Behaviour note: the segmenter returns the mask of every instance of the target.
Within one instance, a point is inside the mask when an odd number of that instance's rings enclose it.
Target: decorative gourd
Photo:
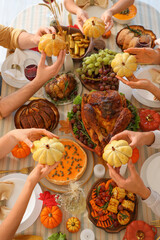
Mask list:
[[[104,34],[105,32],[105,25],[103,21],[99,18],[95,17],[90,17],[92,18],[87,19],[83,26],[83,31],[84,35],[90,37],[90,38],[94,37],[92,38],[97,38]]]
[[[118,140],[120,141],[113,140],[110,144],[106,145],[105,149],[104,147],[103,159],[108,162],[111,166],[119,167],[123,164],[126,164],[131,156],[132,156],[132,149],[129,145],[127,141],[123,140]]]
[[[66,225],[68,231],[72,233],[75,233],[79,231],[80,227],[80,220],[79,219],[75,217],[72,217],[68,219]]]
[[[51,57],[52,55],[57,56],[59,55],[60,50],[62,50],[66,48],[66,44],[64,40],[58,35],[52,34],[44,34],[40,39],[38,46],[38,50],[41,52],[43,51],[45,52],[47,56]]]
[[[50,228],[51,229],[57,227],[62,221],[62,212],[58,206],[54,206],[50,207],[44,207],[41,212],[40,217],[41,222],[46,228]]]
[[[152,226],[151,226],[143,221],[139,220],[131,222],[128,226],[127,225],[125,236],[124,235],[123,240],[131,240],[129,239],[136,240],[140,239],[143,240],[150,240],[154,239],[155,235],[156,235],[157,231],[156,227]]]
[[[54,138],[50,139],[47,137],[42,137],[41,139],[33,142],[34,146],[32,147],[31,151],[33,154],[33,158],[35,161],[39,161],[39,163],[44,164],[52,165],[56,162],[60,161],[63,155],[64,150],[64,146],[58,139]]]
[[[123,76],[128,77],[132,76],[134,71],[137,69],[136,57],[132,55],[131,55],[128,53],[118,53],[112,61],[111,63],[111,67],[112,67],[114,72],[117,73],[118,76],[123,77]]]
[[[103,38],[108,39],[111,35],[111,31],[107,31],[109,32],[105,32],[102,36]]]
[[[11,150],[13,156],[17,158],[23,158],[27,157],[30,153],[31,151],[27,144],[23,142],[19,142],[12,150],[12,152]]]

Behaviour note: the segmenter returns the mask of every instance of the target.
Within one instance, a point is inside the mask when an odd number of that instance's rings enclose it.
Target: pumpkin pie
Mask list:
[[[87,165],[87,156],[84,150],[75,142],[69,139],[61,139],[60,142],[64,144],[65,150],[62,158],[57,167],[51,171],[47,177],[46,177],[48,181],[57,185],[65,185],[69,184],[70,181],[75,181],[79,179],[84,173],[86,169]]]

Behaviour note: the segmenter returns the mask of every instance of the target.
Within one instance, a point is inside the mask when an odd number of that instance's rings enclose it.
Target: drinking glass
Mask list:
[[[86,200],[85,195],[82,189],[80,188],[73,192],[68,192],[61,195],[61,203],[65,210],[67,212],[75,216],[79,215],[85,211],[86,209]]]
[[[151,47],[151,43],[152,39],[151,41],[151,36],[147,34],[143,35],[141,35],[138,39],[138,41],[136,45],[136,47],[141,48]]]
[[[28,80],[32,81],[36,76],[37,70],[37,62],[33,59],[26,59],[24,62],[24,70],[25,76]]]

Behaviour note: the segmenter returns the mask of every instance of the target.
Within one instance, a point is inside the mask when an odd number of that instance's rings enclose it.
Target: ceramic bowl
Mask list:
[[[75,58],[73,57],[71,58],[75,61],[79,61],[78,62],[82,60],[85,57],[91,52],[94,51],[94,52],[98,51],[97,52],[101,49],[105,49],[105,42],[101,39],[96,39],[90,38],[90,42],[88,48],[86,50],[85,54],[83,56]],[[79,29],[65,26],[61,26],[62,28],[62,30],[67,31],[68,34],[79,33],[81,33],[82,35],[82,33]],[[58,28],[55,26],[54,26],[57,32],[58,32]]]
[[[133,5],[128,8],[131,10],[130,8],[132,8],[132,11],[134,8],[135,14],[133,16],[127,19],[120,19],[115,16],[117,15],[113,16],[112,15],[113,20],[118,23],[121,24],[128,24],[136,17],[137,13],[137,9],[135,5]]]
[[[136,17],[134,16],[133,18],[127,19],[123,20],[125,19],[119,19],[113,16],[112,15],[113,20],[118,23],[121,24],[128,24]]]

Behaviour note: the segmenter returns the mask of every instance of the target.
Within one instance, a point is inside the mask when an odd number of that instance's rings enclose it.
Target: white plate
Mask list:
[[[72,103],[74,99],[72,100],[68,100],[64,102],[57,102],[56,104],[56,101],[52,100],[52,98],[47,94],[45,90],[45,86],[43,86],[43,93],[45,98],[49,101],[57,105],[64,105]],[[71,75],[75,78],[75,79],[77,83],[77,87],[78,91],[77,90],[77,95],[75,95],[75,97],[78,95],[81,95],[82,91],[82,84],[78,77],[74,74],[72,73],[67,73]],[[64,73],[60,73],[59,75],[63,74]]]
[[[147,169],[149,165],[154,159],[158,157],[159,159],[160,157],[160,153],[157,153],[150,156],[150,157],[146,159],[142,166],[140,174],[140,176],[142,179],[145,185],[145,186],[149,187],[148,179],[147,174]]]
[[[152,107],[159,108],[160,106],[160,101],[154,100],[154,95],[148,91],[147,90],[139,89],[133,89],[133,94],[136,99],[141,103],[147,106]],[[151,75],[149,71],[150,69],[154,68],[158,70],[160,70],[160,66],[156,65],[151,65],[149,66],[144,66],[140,67],[140,69],[136,71],[135,76],[140,79],[147,79],[151,81],[152,81],[152,79]],[[156,86],[159,87],[159,84],[152,83]]]
[[[14,183],[14,187],[13,192],[10,198],[7,202],[7,207],[10,209],[12,209],[15,203],[23,188],[25,183],[25,180],[24,179],[20,179],[16,177],[10,177],[9,180]],[[26,210],[22,219],[21,224],[27,220],[30,216],[35,206],[36,199],[35,194],[35,192],[32,193],[32,194]]]
[[[13,87],[20,88],[24,86],[28,83],[30,82],[27,78],[26,79],[24,75],[24,77],[26,80],[19,81],[14,80],[10,77],[4,74],[5,71],[11,68],[12,63],[13,64],[12,60],[13,62],[13,54],[12,54],[8,56],[4,62],[1,69],[1,72],[3,80],[9,85]],[[34,59],[37,63],[37,66],[39,62],[41,57],[41,54],[35,51],[29,50],[24,50],[24,51],[26,55],[26,59],[29,58],[30,58]],[[46,63],[47,65],[47,62]]]
[[[41,194],[42,192],[42,191],[39,185],[40,184],[37,184],[34,189],[29,202],[26,210],[22,220],[16,233],[23,231],[29,227],[35,222],[39,215],[41,211],[42,207],[42,201],[40,200],[38,200],[40,192]],[[12,195],[9,201],[7,201],[7,206],[11,208],[13,207],[21,191],[28,176],[28,175],[17,173],[15,174],[10,174],[5,176],[0,179],[2,181],[12,181],[15,183],[15,187],[13,191]]]
[[[150,163],[149,164],[147,168],[147,170],[146,174],[148,183],[150,188],[152,188],[152,189],[160,194],[160,154],[156,156],[154,156],[154,157]]]

